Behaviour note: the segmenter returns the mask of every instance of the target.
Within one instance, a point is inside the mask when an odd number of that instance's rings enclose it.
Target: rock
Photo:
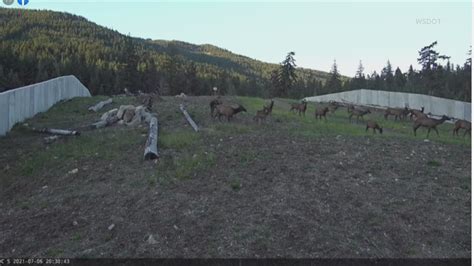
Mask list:
[[[68,172],[68,174],[77,174],[79,170],[77,169],[79,168],[76,168]]]
[[[73,226],[77,226],[78,224],[78,222],[77,221],[73,221],[72,225],[73,223]]]
[[[154,235],[150,234],[146,242],[149,244],[154,245],[152,244],[156,244],[159,242],[152,236]]]
[[[109,231],[113,230],[115,226],[115,224],[111,224],[108,228]]]
[[[5,172],[9,170],[10,168],[9,164],[5,164],[7,165],[4,167],[4,170]]]
[[[428,139],[424,139],[424,143],[425,142],[427,143],[431,141]]]
[[[41,188],[43,189],[47,189],[49,187],[46,185]]]
[[[179,229],[178,226],[175,225],[173,226],[175,230],[178,230]]]

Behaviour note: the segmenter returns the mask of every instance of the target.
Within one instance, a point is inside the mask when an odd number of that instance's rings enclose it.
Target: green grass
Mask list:
[[[438,167],[442,165],[440,162],[433,160],[431,160],[427,162],[427,165],[430,166],[434,167]]]
[[[114,130],[109,129],[93,131],[85,133],[80,136],[68,136],[48,146],[48,148],[29,155],[23,159],[19,166],[20,174],[30,176],[36,174],[37,171],[56,166],[59,162],[64,163],[86,159],[94,158],[96,160],[115,160],[127,156],[126,152],[132,147],[142,145],[145,139],[141,134],[140,128],[124,128],[118,128]]]
[[[179,150],[188,147],[193,144],[199,139],[199,135],[196,132],[192,131],[172,132],[168,132],[164,131],[166,132],[161,133],[159,139],[159,143],[160,147],[167,149],[175,149]]]
[[[192,155],[188,154],[181,157],[175,159],[175,166],[176,164],[175,174],[176,178],[181,179],[185,179],[190,178],[197,172],[206,170],[211,167],[215,165],[216,161],[216,157],[213,153],[209,153],[199,152],[201,153],[196,153]]]

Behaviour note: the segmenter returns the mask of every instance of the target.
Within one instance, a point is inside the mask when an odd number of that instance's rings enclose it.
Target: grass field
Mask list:
[[[272,116],[260,126],[251,119],[268,100],[246,97],[226,97],[227,101],[241,103],[249,112],[239,114],[229,123],[211,119],[209,112],[210,97],[188,97],[185,103],[189,112],[200,127],[198,134],[189,126],[178,108],[181,99],[170,97],[155,103],[153,110],[158,116],[160,160],[156,161],[143,161],[143,152],[148,130],[147,126],[130,127],[118,125],[97,130],[84,129],[99,118],[101,114],[88,112],[86,108],[107,97],[77,98],[54,106],[48,111],[17,125],[8,136],[0,138],[0,210],[3,214],[0,220],[0,257],[64,256],[69,257],[405,257],[470,257],[471,138],[452,137],[452,124],[445,123],[438,128],[440,136],[433,132],[425,143],[426,129],[419,129],[417,137],[413,136],[411,121],[384,120],[381,113],[371,114],[364,118],[378,121],[384,128],[384,134],[365,133],[365,123],[349,123],[347,110],[341,109],[329,115],[327,122],[314,119],[314,103],[310,103],[305,117],[289,112],[291,100],[276,99]],[[62,138],[51,144],[44,144],[43,135],[29,131],[28,127],[45,127],[79,129],[82,136]],[[133,97],[114,97],[114,103],[102,111],[126,104],[138,105],[141,101]],[[151,234],[156,241],[148,241]]]

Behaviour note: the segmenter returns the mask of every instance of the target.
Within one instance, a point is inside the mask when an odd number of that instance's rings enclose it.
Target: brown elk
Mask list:
[[[460,129],[464,129],[465,131],[463,135],[463,138],[468,132],[470,136],[471,134],[471,122],[470,122],[466,120],[457,120],[454,125],[453,132],[453,137],[454,135],[458,136],[458,132]]]
[[[371,113],[370,109],[357,109],[353,108],[355,109],[350,110],[349,120],[351,123],[353,115],[354,116],[356,116],[357,120],[358,122],[360,117],[363,121],[363,116],[367,114]]]
[[[233,106],[225,104],[220,104],[215,107],[215,117],[216,115],[219,119],[219,121],[221,121],[221,117],[224,116],[226,117],[228,122],[230,122],[230,120],[233,116],[234,115],[242,111],[247,112],[247,110],[241,105],[240,104]]]
[[[256,116],[252,119],[255,121],[259,123],[259,124],[263,121],[265,121],[267,116],[270,114],[271,110],[271,108],[266,106],[264,106],[263,110],[259,110],[256,112]]]
[[[410,119],[414,119],[412,118],[415,117],[415,120],[422,117],[427,117],[427,116],[424,112],[424,108],[422,105],[421,110],[414,109],[410,109],[409,111]]]
[[[395,116],[395,120],[397,120],[397,118],[400,120],[408,115],[409,111],[407,107],[403,108],[388,108],[385,110],[384,117],[386,119],[389,117],[387,116],[393,115]]]
[[[270,106],[265,106],[264,105],[263,110],[267,110],[268,114],[266,115],[270,115],[272,112],[274,104],[274,102],[272,99],[269,105]]]
[[[428,137],[431,130],[432,129],[434,129],[438,136],[440,136],[436,127],[440,124],[447,120],[451,119],[445,115],[443,115],[441,119],[430,118],[426,117],[419,118],[414,121],[413,128],[414,134],[416,137],[416,131],[419,127],[423,127],[428,128],[427,137]]]
[[[211,116],[214,116],[214,112],[217,106],[221,104],[222,104],[222,102],[219,97],[215,99],[210,102]]]
[[[379,131],[381,135],[383,131],[382,127],[379,126],[377,122],[370,120],[367,122],[366,129],[366,133],[370,127],[371,128],[373,129],[373,134],[377,133],[376,132],[376,130],[380,130]]]
[[[323,107],[325,108],[316,108],[315,112],[315,116],[316,120],[319,116],[320,121],[321,120],[323,116],[326,122],[327,121],[326,114],[328,111],[329,113],[329,108],[327,107]]]
[[[296,104],[292,104],[290,110],[291,111],[296,110],[301,117],[302,112],[305,117],[305,113],[307,108],[307,101],[305,100],[303,100],[302,103]]]

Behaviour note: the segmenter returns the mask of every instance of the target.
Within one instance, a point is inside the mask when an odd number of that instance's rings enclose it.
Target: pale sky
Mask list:
[[[360,59],[362,60],[366,73],[379,72],[389,59],[394,69],[398,66],[405,72],[411,63],[416,69],[420,68],[416,60],[420,48],[438,40],[438,52],[452,57],[451,62],[455,64],[464,64],[471,43],[472,21],[472,6],[470,1],[426,1],[414,3],[410,2],[310,1],[291,2],[287,1],[165,1],[76,1],[29,0],[27,8],[63,11],[82,16],[98,24],[135,37],[170,40],[178,40],[198,44],[212,44],[246,56],[267,62],[280,63],[289,51],[294,51],[297,65],[318,70],[329,71],[335,58],[342,75],[354,76]],[[10,7],[19,7],[17,2]]]

